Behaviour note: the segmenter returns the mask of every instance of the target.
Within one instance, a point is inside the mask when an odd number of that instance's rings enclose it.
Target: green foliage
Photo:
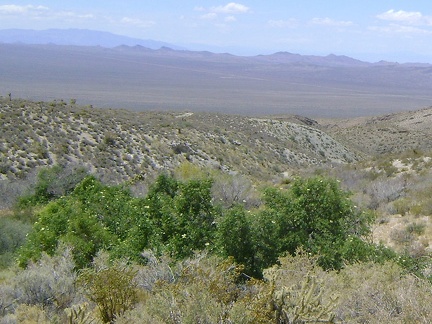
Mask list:
[[[47,204],[38,214],[38,219],[29,235],[26,244],[21,248],[19,260],[21,266],[25,266],[29,260],[37,260],[43,252],[53,255],[60,242],[65,242],[69,244],[73,247],[73,254],[77,267],[82,267],[86,266],[91,262],[93,257],[99,250],[109,248],[117,239],[115,232],[111,231],[108,226],[112,215],[116,210],[107,215],[107,222],[103,222],[100,218],[105,214],[98,214],[102,203],[107,210],[111,210],[109,203],[115,203],[117,200],[110,199],[101,201],[99,196],[104,186],[92,177],[88,177],[80,184],[70,196],[60,198]]]
[[[110,250],[114,257],[126,257],[137,262],[144,261],[140,254],[143,250],[150,247],[161,252],[166,251],[176,258],[192,255],[194,251],[205,249],[213,241],[216,229],[215,220],[216,210],[212,205],[210,192],[211,180],[193,180],[183,183],[162,174],[145,198],[133,198],[129,190],[119,186],[106,186],[91,175],[79,183],[70,195],[59,198],[49,203],[38,212],[38,219],[28,237],[26,244],[21,248],[19,260],[21,266],[25,266],[30,260],[37,260],[44,251],[52,256],[60,242],[64,242],[73,247],[74,259],[78,268],[87,267],[100,249]]]
[[[176,217],[176,230],[171,240],[174,255],[181,258],[192,255],[194,251],[203,249],[213,241],[216,228],[215,221],[216,210],[214,208],[211,201],[211,188],[212,182],[209,180],[192,180],[185,183],[180,183],[179,192],[174,198],[173,203],[175,207]]]
[[[13,258],[16,251],[25,241],[27,233],[31,230],[31,225],[22,222],[9,216],[0,217],[0,269],[8,266],[13,262]]]
[[[204,249],[213,241],[216,230],[215,218],[218,212],[214,207],[212,203],[211,190],[212,180],[190,180],[186,182],[180,182],[166,175],[161,175],[150,189],[149,193],[146,199],[149,218],[153,223],[154,227],[154,231],[151,239],[155,249],[161,249],[167,252],[175,258],[181,258],[192,255],[196,251]]]
[[[294,254],[297,248],[302,246],[308,251],[320,256],[320,263],[323,267],[340,269],[344,263],[343,247],[350,237],[361,237],[369,233],[370,216],[357,210],[349,199],[347,193],[340,189],[339,184],[334,180],[320,177],[295,180],[287,192],[276,189],[269,189],[265,191],[264,199],[267,208],[263,213],[264,219],[271,219],[275,226],[278,254],[285,251]]]
[[[73,257],[77,268],[88,267],[99,250],[108,250],[112,258],[124,258],[139,263],[148,262],[143,255],[143,250],[151,250],[158,255],[166,254],[176,260],[192,256],[195,252],[205,250],[219,253],[224,257],[233,257],[238,264],[242,264],[246,275],[258,278],[262,276],[262,270],[277,263],[280,256],[286,254],[294,255],[299,247],[318,257],[319,263],[324,269],[341,269],[347,263],[369,261],[382,262],[398,258],[397,254],[386,248],[369,243],[364,239],[370,232],[370,225],[374,215],[362,212],[354,206],[347,193],[342,190],[337,181],[319,176],[307,179],[298,179],[292,182],[287,190],[269,188],[264,191],[263,205],[256,211],[248,210],[242,204],[223,209],[214,205],[211,190],[213,182],[206,178],[181,181],[162,173],[156,180],[145,198],[134,198],[129,189],[122,186],[107,186],[92,176],[88,176],[78,184],[70,194],[53,200],[40,209],[37,220],[25,244],[20,250],[19,261],[21,266],[26,266],[29,262],[38,260],[44,252],[52,256],[60,244],[65,243],[73,248]],[[411,258],[404,258],[403,266],[409,271],[421,272],[426,264]]]
[[[78,285],[83,287],[87,296],[92,302],[96,303],[99,310],[100,317],[104,323],[114,323],[116,318],[133,307],[137,300],[137,289],[136,284],[133,279],[136,273],[131,267],[116,261],[113,265],[105,265],[101,267],[89,268],[82,271],[79,276],[77,281]]]
[[[249,220],[246,215],[246,210],[241,205],[233,207],[225,213],[218,222],[217,242],[223,256],[227,257],[231,256],[240,264],[244,265],[246,271],[252,275],[257,275],[254,271],[256,268],[255,263],[255,248],[252,239],[252,228]]]

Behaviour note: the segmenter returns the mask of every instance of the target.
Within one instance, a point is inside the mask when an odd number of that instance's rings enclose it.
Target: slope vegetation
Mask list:
[[[374,117],[362,118],[355,118],[347,120],[324,120],[320,121],[323,130],[327,132],[336,138],[343,139],[344,143],[350,147],[358,150],[368,155],[376,155],[394,153],[401,153],[411,150],[424,151],[428,151],[432,150],[432,130],[430,126],[432,123],[432,107],[428,107],[420,110],[403,112]]]
[[[0,173],[3,180],[24,177],[34,169],[41,166],[73,164],[83,164],[91,171],[115,181],[123,181],[140,174],[145,174],[172,169],[187,160],[201,166],[216,168],[231,172],[236,172],[262,179],[268,179],[293,168],[332,162],[348,162],[356,160],[356,155],[331,137],[316,128],[302,124],[299,118],[298,123],[267,118],[257,118],[209,113],[132,112],[123,110],[97,109],[89,106],[81,107],[61,101],[55,101],[50,103],[3,99],[0,103],[0,117],[3,125],[0,130],[2,141],[0,148]]]

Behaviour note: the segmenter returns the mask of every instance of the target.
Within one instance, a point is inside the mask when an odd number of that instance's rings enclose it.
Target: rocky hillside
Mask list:
[[[195,164],[253,176],[259,179],[269,179],[299,167],[334,162],[349,162],[358,159],[355,154],[335,139],[315,127],[314,121],[299,118],[289,119],[254,118],[210,113],[133,112],[124,110],[98,109],[90,106],[83,107],[61,101],[47,102],[34,102],[4,98],[0,102],[1,137],[0,150],[0,178],[5,179],[22,178],[38,167],[59,164],[80,164],[85,166],[91,171],[115,181],[122,181],[140,174],[145,174],[174,168],[186,160]]]
[[[432,150],[432,107],[428,107],[420,110],[397,113],[374,117],[364,118],[355,118],[347,120],[324,120],[320,121],[321,129],[332,136],[339,139],[346,145],[351,148],[370,156],[392,153],[400,153],[414,150],[427,152]]]

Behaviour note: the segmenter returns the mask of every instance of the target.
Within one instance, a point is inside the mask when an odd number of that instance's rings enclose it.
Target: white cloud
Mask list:
[[[61,12],[54,13],[53,12],[52,17],[67,18],[71,18],[88,19],[92,19],[96,17],[92,14],[81,14],[70,11],[63,11]]]
[[[354,25],[353,24],[353,22],[349,21],[340,21],[334,20],[330,18],[326,17],[327,18],[313,18],[311,21],[311,23],[316,25],[333,26],[345,27]]]
[[[232,2],[222,6],[212,7],[209,11],[216,13],[231,14],[246,13],[250,11],[250,8],[244,5],[237,3]]]
[[[250,8],[244,5],[237,3],[232,2],[222,6],[213,7],[209,8],[205,8],[200,6],[193,9],[199,12],[204,12],[199,18],[203,20],[218,20],[219,16],[223,16],[222,20],[226,23],[231,23],[237,21],[235,14],[240,14],[250,12]],[[220,24],[216,25],[219,29],[226,29],[226,24]]]
[[[215,13],[209,13],[205,14],[199,17],[202,19],[207,20],[213,20],[217,18],[217,14]]]
[[[424,17],[421,12],[410,12],[401,10],[397,11],[393,9],[392,9],[388,11],[383,13],[376,16],[379,19],[389,21],[395,21],[410,24],[421,24],[425,23],[425,19],[428,17]]]
[[[23,6],[15,5],[0,5],[0,14],[7,14],[11,15],[20,14],[26,14],[34,12],[39,13],[37,12],[45,11],[49,10],[49,8],[44,6],[39,6],[27,5]]]
[[[373,26],[369,27],[369,30],[376,32],[386,33],[403,34],[415,34],[432,35],[432,31],[430,30],[420,28],[412,26],[409,26],[397,24],[391,24],[388,26]]]
[[[134,26],[143,28],[147,28],[152,26],[156,24],[155,23],[154,21],[145,21],[140,19],[128,17],[124,17],[121,19],[121,23]]]
[[[41,6],[27,5],[23,6],[15,5],[0,5],[0,15],[12,17],[21,17],[25,19],[44,20],[54,20],[58,19],[62,20],[91,19],[95,18],[94,14],[84,13],[79,13],[71,11],[55,11],[45,6]]]
[[[297,26],[298,25],[298,21],[295,19],[291,19],[287,20],[269,20],[268,23],[269,26],[275,28],[292,28]]]

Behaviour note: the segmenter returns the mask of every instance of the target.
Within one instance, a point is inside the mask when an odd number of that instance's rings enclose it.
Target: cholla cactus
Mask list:
[[[95,319],[92,317],[91,313],[88,312],[88,303],[84,303],[79,305],[75,305],[72,307],[64,310],[67,316],[67,323],[70,324],[88,324],[95,323]]]

